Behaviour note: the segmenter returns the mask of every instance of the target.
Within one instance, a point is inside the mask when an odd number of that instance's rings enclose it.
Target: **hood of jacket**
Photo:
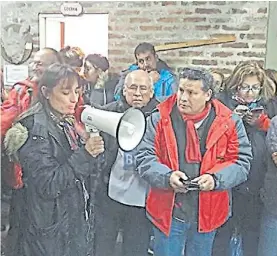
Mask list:
[[[23,126],[20,122],[18,122],[15,124],[8,130],[4,139],[4,146],[6,155],[11,159],[16,160],[18,160],[17,153],[20,148],[24,145],[28,138],[28,132],[27,128]]]

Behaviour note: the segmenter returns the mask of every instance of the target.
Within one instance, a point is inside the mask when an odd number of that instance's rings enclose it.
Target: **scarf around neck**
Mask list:
[[[185,157],[187,162],[190,163],[197,163],[201,162],[202,158],[200,150],[200,144],[198,135],[195,126],[195,124],[203,120],[207,117],[210,112],[211,108],[211,103],[208,103],[204,110],[200,113],[195,115],[182,115],[183,119],[186,123],[186,136],[187,140],[185,152]]]

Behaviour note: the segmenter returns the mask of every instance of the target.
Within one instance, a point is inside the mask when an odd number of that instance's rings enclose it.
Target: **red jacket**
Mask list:
[[[213,100],[212,105],[215,110],[216,116],[210,128],[206,143],[206,152],[201,163],[200,174],[209,173],[214,173],[218,181],[216,190],[209,192],[199,192],[198,227],[199,232],[209,232],[214,230],[224,224],[228,218],[230,213],[230,189],[246,180],[250,167],[250,162],[252,158],[251,148],[242,121],[237,117],[232,115],[231,111],[217,100]],[[155,226],[167,235],[169,235],[171,225],[175,194],[169,185],[169,178],[172,171],[179,170],[177,143],[170,116],[171,111],[176,101],[176,95],[173,95],[158,106],[158,112],[153,113],[148,122],[147,130],[142,142],[139,147],[137,158],[140,175],[150,183],[151,187],[147,198],[146,209],[149,217]]]
[[[15,84],[8,94],[8,99],[4,101],[2,105],[1,106],[1,135],[2,141],[7,131],[12,125],[12,124],[17,117],[28,108],[31,102],[30,92],[27,91],[31,88],[33,96],[36,96],[38,88],[37,87],[37,83],[33,82],[29,80],[25,80]]]

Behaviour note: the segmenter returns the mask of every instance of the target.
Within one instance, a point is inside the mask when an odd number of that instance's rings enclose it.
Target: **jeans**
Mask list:
[[[268,212],[264,209],[262,216],[260,232],[260,238],[259,243],[258,256],[277,256],[277,217],[276,215],[274,216]]]
[[[212,256],[212,250],[213,242],[216,232],[217,231],[213,231],[208,233],[199,233],[197,230],[197,225],[183,222],[173,218],[170,233],[168,237],[158,229],[154,227],[155,244],[154,245],[154,256],[182,256],[185,249],[185,256]]]

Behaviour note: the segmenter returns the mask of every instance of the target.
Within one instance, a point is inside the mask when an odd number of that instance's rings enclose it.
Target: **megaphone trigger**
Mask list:
[[[90,135],[90,137],[94,137],[99,136],[99,131],[96,127],[88,125],[89,124],[85,124],[85,128],[86,130]]]

